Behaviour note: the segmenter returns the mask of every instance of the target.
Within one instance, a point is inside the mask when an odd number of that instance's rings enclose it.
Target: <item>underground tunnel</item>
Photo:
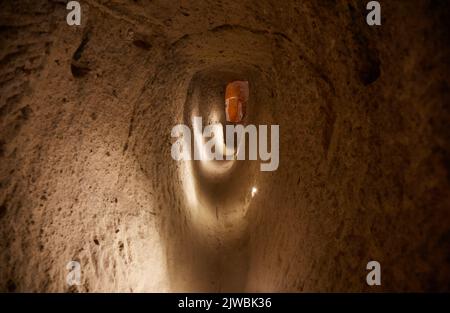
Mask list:
[[[449,102],[449,4],[437,0],[381,1],[382,25],[367,25],[366,1],[353,0],[301,1],[166,1],[82,0],[80,25],[68,25],[66,0],[10,1],[0,1],[0,292],[355,292],[450,291]],[[214,126],[215,155],[225,156],[230,147],[232,158],[219,160],[173,159],[174,129],[178,124],[191,131],[190,142],[179,136],[182,148],[201,149],[205,143],[196,130],[194,120],[201,117],[203,130]],[[226,86],[234,81],[249,84],[244,113],[234,121],[227,120]],[[225,145],[227,127],[250,127],[255,125],[256,158],[251,158],[251,134],[243,133],[243,145]],[[375,260],[381,267],[381,284],[367,284],[368,264]],[[74,268],[80,271],[75,284],[67,282]],[[261,166],[278,158],[269,171]],[[242,148],[244,159],[236,158],[238,147]],[[270,152],[272,159],[261,160]],[[267,142],[266,153],[260,151]]]

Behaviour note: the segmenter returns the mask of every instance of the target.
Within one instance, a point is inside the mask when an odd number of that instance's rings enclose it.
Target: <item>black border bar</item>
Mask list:
[[[178,312],[289,312],[293,311],[298,312],[322,309],[335,311],[340,310],[363,312],[383,312],[389,309],[398,309],[403,311],[409,309],[422,309],[426,310],[450,307],[450,294],[402,293],[347,293],[343,294],[337,293],[242,293],[153,293],[139,294],[79,293],[69,294],[57,293],[53,294],[47,293],[16,293],[14,294],[0,294],[0,300],[4,308],[6,306],[16,310],[25,309],[65,312],[70,311],[84,312],[88,310],[119,310],[124,313],[134,309],[145,312],[173,311]],[[211,304],[207,311],[205,299]],[[195,303],[196,307],[185,307],[191,305]]]

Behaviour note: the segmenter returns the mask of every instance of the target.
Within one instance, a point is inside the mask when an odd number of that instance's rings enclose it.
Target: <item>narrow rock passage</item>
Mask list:
[[[268,1],[168,1],[82,0],[81,26],[67,26],[66,0],[0,1],[0,292],[161,292],[182,291],[202,292],[419,291],[449,291],[450,272],[449,261],[450,226],[449,167],[449,4],[432,0],[382,1],[382,26],[367,26],[365,1]],[[199,161],[175,161],[171,156],[171,129],[181,123],[193,130],[193,117],[202,117],[204,126],[216,123],[225,125],[224,96],[226,84],[235,80],[249,81],[250,94],[244,125],[279,125],[279,165],[275,171],[260,171],[261,160]],[[366,285],[366,264],[374,259],[382,265],[382,286]],[[79,285],[67,285],[68,262],[79,262],[82,276]]]

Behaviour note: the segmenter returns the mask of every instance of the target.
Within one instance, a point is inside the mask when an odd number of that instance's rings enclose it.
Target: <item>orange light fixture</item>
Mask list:
[[[245,116],[246,110],[246,106],[249,96],[248,81],[234,81],[227,84],[225,95],[225,102],[226,118],[228,122],[238,123],[242,121]]]

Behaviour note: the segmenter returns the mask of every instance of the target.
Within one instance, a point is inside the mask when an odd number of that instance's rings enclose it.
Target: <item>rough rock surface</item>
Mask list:
[[[365,2],[356,0],[298,1],[164,1],[86,0],[82,3],[82,26],[67,26],[65,1],[0,1],[0,291],[9,291],[347,291],[415,291],[450,290],[449,103],[449,5],[443,1],[382,1],[382,27],[369,27],[365,21]],[[248,123],[280,125],[280,166],[276,172],[259,172],[259,162],[247,161],[233,165],[224,176],[212,177],[196,163],[176,162],[170,157],[172,126],[188,122],[192,113],[207,116],[223,98],[224,85],[228,79],[246,79],[251,84]],[[366,283],[366,265],[372,259],[382,263],[382,287],[369,287]],[[66,264],[72,260],[81,262],[82,285],[69,287],[66,283]],[[249,198],[251,186],[259,188],[255,198]]]

